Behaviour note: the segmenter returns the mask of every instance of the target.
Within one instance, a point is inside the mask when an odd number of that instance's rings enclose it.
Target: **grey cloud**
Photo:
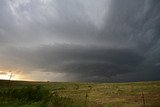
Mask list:
[[[156,64],[154,65],[159,67],[160,65],[160,63],[156,63],[158,64]]]
[[[108,42],[113,42],[113,41],[119,45],[129,45],[134,46],[140,50],[144,51],[147,50],[153,46],[158,42],[160,38],[159,33],[160,35],[160,28],[159,24],[160,20],[160,16],[158,13],[158,12],[160,8],[160,2],[157,0],[154,1],[150,0],[140,0],[142,1],[136,0],[132,1],[124,0],[120,1],[116,0],[111,1],[110,10],[111,11],[107,17],[105,26],[100,33],[101,41]]]
[[[1,32],[7,31],[7,33],[5,37],[7,41],[6,42],[11,45],[22,45],[28,45],[28,41],[29,43],[34,45],[34,44],[38,45],[41,43],[42,44],[62,42],[77,43],[86,43],[90,41],[95,39],[90,38],[90,36],[94,37],[94,35],[97,35],[97,30],[96,26],[89,15],[93,15],[94,18],[94,12],[92,12],[92,9],[97,10],[100,8],[101,10],[101,6],[97,5],[96,4],[94,8],[90,3],[86,3],[84,7],[84,3],[78,0],[76,1],[63,1],[55,0],[45,4],[44,2],[40,1],[29,1],[26,3],[19,3],[19,1],[13,1],[3,1],[6,5],[2,11],[1,9],[1,14],[3,14],[2,19],[1,21],[5,23],[1,23],[2,27],[3,28]],[[86,7],[88,7],[88,11],[87,9]],[[7,29],[10,28],[11,26],[11,29]],[[97,19],[96,22],[98,22]],[[11,18],[12,20],[9,19]]]

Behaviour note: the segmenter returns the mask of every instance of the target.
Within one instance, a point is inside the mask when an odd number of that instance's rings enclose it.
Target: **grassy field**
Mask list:
[[[9,85],[9,81],[2,81],[1,79],[0,84],[0,107],[160,107],[160,81],[137,82],[121,83],[82,83],[56,82],[39,82],[11,81]]]

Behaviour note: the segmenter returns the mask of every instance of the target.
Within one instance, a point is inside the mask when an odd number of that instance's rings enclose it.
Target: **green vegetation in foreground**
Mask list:
[[[10,86],[9,88],[8,83],[8,81],[1,80],[0,83],[0,107],[160,107],[160,81],[146,82],[142,82],[120,83],[83,83],[53,82],[39,82],[11,81]]]

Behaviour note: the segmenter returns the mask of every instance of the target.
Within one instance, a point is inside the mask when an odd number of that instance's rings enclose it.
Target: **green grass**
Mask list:
[[[148,107],[160,107],[160,81],[136,82],[120,83],[82,83],[60,82],[35,82],[15,81],[11,81],[10,87],[8,87],[8,81],[0,81],[0,107],[142,107],[145,100],[145,106]],[[144,98],[141,97],[144,96]]]

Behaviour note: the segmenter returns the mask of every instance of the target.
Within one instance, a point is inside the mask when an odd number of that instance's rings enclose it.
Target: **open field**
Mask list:
[[[121,83],[84,83],[56,82],[40,82],[10,81],[12,82],[7,81],[1,80],[0,83],[0,107],[160,107],[160,81],[137,82]]]

